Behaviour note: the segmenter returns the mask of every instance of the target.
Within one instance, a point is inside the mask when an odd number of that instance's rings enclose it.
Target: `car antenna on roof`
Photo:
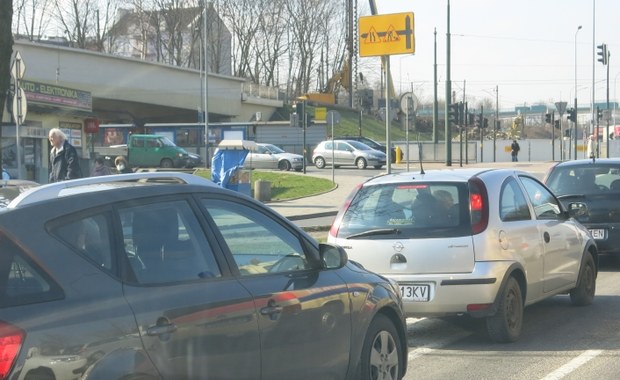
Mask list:
[[[420,174],[425,174],[423,167],[422,156],[422,144],[420,141],[420,134],[419,132],[417,136],[418,144],[418,152],[420,168]]]

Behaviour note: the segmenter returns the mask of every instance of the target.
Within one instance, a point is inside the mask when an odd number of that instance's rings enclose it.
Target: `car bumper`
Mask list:
[[[444,316],[468,313],[468,305],[476,305],[493,304],[502,285],[503,279],[509,268],[514,263],[510,262],[500,261],[496,262],[477,262],[471,273],[409,275],[405,274],[381,274],[386,277],[396,281],[400,286],[419,285],[429,284],[430,296],[428,301],[410,301],[403,298],[403,311],[407,317],[429,317]]]
[[[586,223],[582,222],[582,225],[591,232],[600,254],[607,254],[620,255],[620,223]],[[599,236],[602,231],[603,236]]]

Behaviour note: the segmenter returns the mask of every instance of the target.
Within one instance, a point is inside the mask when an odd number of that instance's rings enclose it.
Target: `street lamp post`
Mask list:
[[[574,103],[575,117],[572,137],[574,140],[574,159],[577,159],[577,36],[578,32],[582,29],[582,25],[579,25],[575,33],[575,62],[575,92]],[[569,150],[570,153],[570,147]]]

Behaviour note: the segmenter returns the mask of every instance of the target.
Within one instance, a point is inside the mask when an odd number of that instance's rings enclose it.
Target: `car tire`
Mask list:
[[[362,348],[362,354],[360,362],[360,372],[358,378],[363,380],[386,379],[401,379],[403,362],[401,362],[402,352],[401,343],[396,329],[393,323],[384,315],[379,314],[374,318],[369,327]]]
[[[577,283],[577,286],[570,291],[570,298],[573,305],[578,306],[586,306],[591,304],[594,298],[596,287],[596,270],[593,258],[591,254],[588,252],[580,271]]]
[[[317,157],[314,161],[315,165],[318,169],[322,169],[325,168],[326,164],[324,158],[322,157]]]
[[[496,314],[487,318],[486,321],[488,335],[494,341],[502,343],[514,342],[518,339],[521,333],[523,322],[523,315],[524,307],[521,289],[517,281],[514,277],[510,277],[502,291],[499,300],[498,308]]]
[[[289,171],[291,168],[292,167],[290,162],[286,160],[281,160],[283,161],[279,161],[278,165],[278,169],[282,171]]]
[[[160,163],[160,167],[165,168],[172,168],[173,166],[173,161],[167,158],[163,158]]]
[[[356,158],[355,164],[358,169],[365,169],[367,165],[367,163],[365,159],[361,157],[357,159]]]

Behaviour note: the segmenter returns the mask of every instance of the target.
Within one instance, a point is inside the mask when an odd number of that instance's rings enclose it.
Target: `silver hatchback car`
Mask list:
[[[360,142],[351,140],[328,140],[319,143],[313,152],[312,160],[317,168],[322,169],[328,164],[332,164],[333,160],[334,167],[345,166],[355,166],[359,169],[364,169],[368,166],[372,166],[376,169],[379,169],[386,164],[386,153],[374,149]]]
[[[489,335],[494,341],[509,342],[517,340],[521,333],[524,307],[554,295],[568,292],[573,305],[588,305],[593,301],[598,267],[597,247],[588,231],[566,211],[550,190],[535,178],[524,172],[505,169],[458,169],[430,171],[426,173],[400,173],[375,177],[362,184],[351,193],[336,218],[329,233],[328,241],[343,246],[350,258],[367,268],[398,282],[403,299],[406,316],[414,317],[458,315],[463,314],[485,318]]]

